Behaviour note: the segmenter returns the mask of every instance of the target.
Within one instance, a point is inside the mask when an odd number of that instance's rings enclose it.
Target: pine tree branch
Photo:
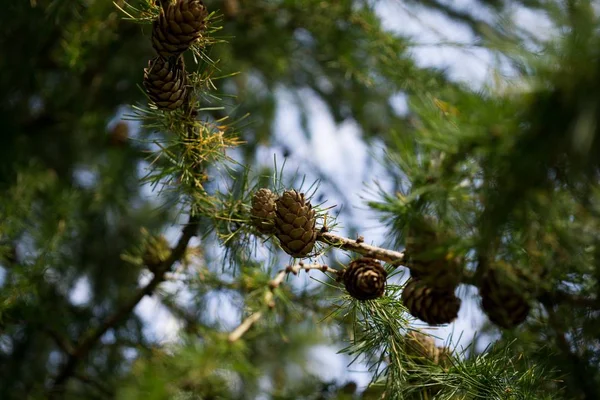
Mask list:
[[[268,283],[269,289],[265,295],[264,302],[269,309],[275,308],[274,297],[274,291],[278,288],[289,273],[296,275],[302,270],[308,271],[311,270],[319,270],[325,273],[330,273],[337,275],[341,272],[323,264],[305,264],[301,262],[293,266],[288,266],[284,269],[280,270],[274,278]],[[237,328],[232,331],[228,337],[228,342],[234,342],[238,340],[264,315],[264,311],[257,311],[246,318]]]
[[[366,244],[362,238],[355,239],[351,239],[339,236],[329,232],[319,232],[316,240],[339,248],[357,253],[367,257],[371,257],[385,262],[395,266],[400,266],[405,260],[404,252],[400,252]]]
[[[70,342],[68,338],[64,337],[63,335],[51,328],[45,328],[45,330],[54,340],[60,349],[66,354],[72,354],[73,352],[73,346]]]
[[[93,379],[87,375],[81,374],[75,374],[74,377],[82,382],[95,388],[99,391],[105,395],[110,397],[114,397],[115,393],[111,390],[106,387],[102,384],[94,379]]]
[[[363,238],[352,239],[336,235],[329,232],[319,232],[317,236],[318,241],[346,250],[383,261],[392,265],[408,267],[402,264],[405,262],[405,253],[365,244]],[[595,310],[600,310],[600,299],[572,294],[559,290],[553,290],[555,291],[542,293],[538,296],[538,300],[543,303],[548,302],[555,304],[567,303],[576,307],[585,308],[589,308]],[[470,271],[465,271],[462,278],[462,283],[473,286],[477,286],[478,277],[477,274]],[[480,267],[476,271],[483,271]]]
[[[64,385],[74,374],[77,366],[89,353],[94,346],[107,331],[113,328],[126,319],[131,313],[137,305],[146,295],[150,295],[160,283],[164,282],[166,272],[170,270],[174,264],[182,258],[192,237],[196,235],[197,222],[197,218],[190,215],[189,221],[183,229],[177,244],[172,250],[170,256],[156,268],[155,274],[152,280],[145,286],[139,289],[137,293],[126,303],[105,319],[101,326],[80,340],[78,344],[68,356],[67,360],[54,380],[51,391],[55,393],[61,392]]]

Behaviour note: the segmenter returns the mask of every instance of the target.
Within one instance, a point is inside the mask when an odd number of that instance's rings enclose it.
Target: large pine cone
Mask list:
[[[402,293],[401,297],[404,304],[413,316],[431,325],[437,325],[450,323],[457,318],[461,303],[461,300],[455,296],[453,289],[449,291],[437,291],[425,284],[424,282],[411,278],[407,283]]]
[[[152,44],[157,53],[165,58],[178,56],[189,48],[191,44],[200,38],[206,27],[206,20],[208,13],[204,3],[200,0],[178,0],[169,4],[166,8],[166,10],[162,10],[157,20],[153,21]]]
[[[276,216],[275,220],[276,234],[284,251],[294,257],[300,258],[308,255],[313,248],[316,240],[317,233],[315,229],[316,220],[315,213],[309,201],[306,201],[303,193],[299,193],[294,190],[286,190],[276,202]]]
[[[346,289],[351,296],[359,300],[370,300],[380,297],[384,294],[387,275],[387,273],[380,263],[372,258],[365,257],[352,261],[343,272],[343,280]]]
[[[160,57],[157,57],[149,61],[148,68],[144,69],[144,79],[143,84],[150,98],[160,110],[174,110],[182,106],[186,100],[187,95],[186,76],[182,58],[180,58],[174,61]]]
[[[482,308],[492,323],[502,328],[511,329],[525,321],[530,311],[530,307],[527,301],[520,293],[521,289],[516,278],[511,281],[506,271],[490,269],[483,275],[480,285],[480,293],[482,300]]]
[[[276,204],[277,196],[267,188],[262,188],[255,192],[252,198],[252,206],[251,213],[253,225],[261,232],[267,234],[275,233],[275,226],[274,222],[276,214]]]

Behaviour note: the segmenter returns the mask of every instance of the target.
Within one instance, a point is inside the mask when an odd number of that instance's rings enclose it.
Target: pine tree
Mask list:
[[[386,30],[372,2],[142,0],[98,1],[34,0],[6,5],[0,17],[5,38],[0,43],[1,119],[4,124],[0,147],[0,398],[243,399],[264,395],[276,399],[318,398],[477,399],[600,399],[597,236],[598,142],[599,29],[596,9],[590,1],[512,2],[480,0],[469,11],[434,0],[400,2],[410,13],[435,12],[471,31],[478,46],[499,60],[494,82],[480,90],[454,80],[444,71],[419,66],[411,51],[419,46],[414,39]],[[349,203],[354,194],[339,189],[312,154],[291,166],[272,155],[282,143],[274,122],[281,91],[292,95],[301,111],[301,126],[310,137],[305,90],[320,99],[337,124],[353,121],[371,150],[384,145],[385,181],[365,186],[366,204],[387,230],[387,242],[376,243],[358,234],[351,214],[324,200],[331,194]],[[466,350],[436,344],[417,321],[435,325],[450,323],[467,304],[487,317],[483,339],[495,339],[483,352],[475,342]],[[366,365],[371,382],[365,389],[352,382],[326,380],[312,360],[315,345],[336,345],[350,364]],[[149,334],[139,306],[151,299],[169,312],[179,324],[177,341],[167,344]],[[539,35],[518,24],[515,9],[546,17],[549,31]],[[408,111],[400,114],[391,103],[399,93],[407,99]],[[513,75],[502,78],[500,66]]]

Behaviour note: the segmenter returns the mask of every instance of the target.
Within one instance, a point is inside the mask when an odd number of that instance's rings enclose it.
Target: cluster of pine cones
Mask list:
[[[445,241],[452,237],[447,233],[437,232],[435,221],[428,218],[423,218],[414,222],[409,228],[406,241],[407,266],[410,270],[411,276],[402,292],[402,301],[413,316],[431,325],[447,324],[456,319],[461,305],[461,300],[455,295],[455,291],[461,280],[464,260],[448,252]],[[482,300],[481,305],[491,322],[503,328],[510,329],[522,323],[526,318],[530,309],[526,299],[520,294],[516,278],[512,282],[506,277],[511,268],[504,266],[500,268],[488,268],[479,283],[479,292]]]
[[[177,109],[183,106],[187,100],[188,93],[187,78],[182,54],[195,42],[200,39],[206,28],[206,21],[208,14],[206,7],[201,0],[177,0],[165,2],[157,19],[153,22],[152,37],[152,44],[158,56],[149,61],[148,67],[144,69],[144,87],[151,101],[161,110],[170,111]]]
[[[287,190],[280,197],[267,188],[261,188],[255,192],[252,198],[251,216],[254,227],[260,232],[266,234],[274,234],[279,240],[282,249],[291,256],[301,258],[309,256],[315,245],[317,236],[315,211],[303,193],[299,193],[295,190]],[[351,296],[359,300],[368,300],[380,297],[384,294],[387,273],[383,267],[377,260],[367,257],[363,257],[351,262],[345,270],[341,273],[340,278],[344,283],[346,289]]]

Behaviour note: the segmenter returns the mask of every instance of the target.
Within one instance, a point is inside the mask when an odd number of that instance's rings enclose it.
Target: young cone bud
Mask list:
[[[182,106],[187,96],[186,77],[182,59],[180,58],[175,61],[170,60],[161,57],[157,57],[149,61],[148,68],[144,69],[144,86],[150,98],[160,110],[174,110]]]
[[[306,201],[303,193],[299,193],[294,190],[287,190],[283,194],[276,202],[276,216],[275,221],[276,235],[280,242],[282,249],[291,256],[299,258],[307,256],[313,248],[316,240],[317,233],[315,229],[316,220],[315,213],[309,201]]]
[[[274,222],[276,214],[276,204],[277,196],[268,189],[266,188],[261,188],[255,192],[252,198],[252,206],[251,213],[253,225],[261,232],[267,234],[275,233],[275,226]]]
[[[200,38],[206,27],[206,19],[208,15],[207,9],[201,0],[179,0],[169,3],[165,10],[162,10],[157,20],[154,20],[152,34],[152,44],[157,53],[161,56],[165,58],[178,56],[189,48],[191,44]]]
[[[368,300],[380,297],[384,294],[386,281],[387,273],[380,263],[376,260],[368,257],[364,257],[359,259],[352,261],[343,272],[343,280],[346,289],[351,296],[359,300]]]
[[[489,269],[484,275],[481,281],[480,288],[480,293],[482,300],[482,308],[492,323],[502,328],[511,329],[525,321],[530,311],[530,307],[527,301],[520,293],[517,280],[510,281],[507,273],[497,269]]]
[[[142,259],[147,268],[154,273],[156,272],[158,266],[168,258],[171,250],[168,242],[165,237],[161,235],[162,236],[154,236],[149,238]]]
[[[457,318],[461,303],[460,299],[454,295],[454,291],[437,291],[425,284],[424,282],[411,278],[407,283],[402,293],[401,298],[404,304],[408,309],[411,315],[431,325],[437,325],[450,323]]]

